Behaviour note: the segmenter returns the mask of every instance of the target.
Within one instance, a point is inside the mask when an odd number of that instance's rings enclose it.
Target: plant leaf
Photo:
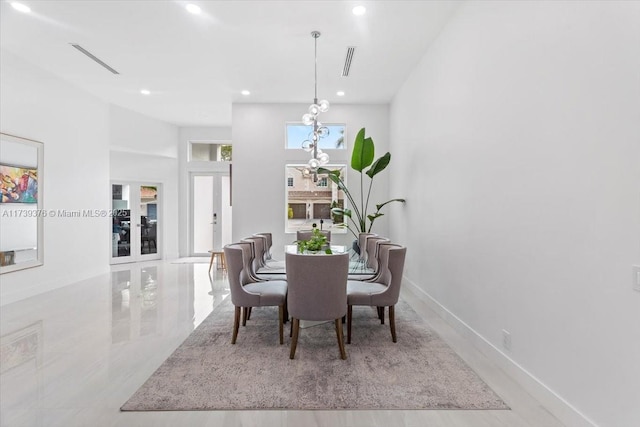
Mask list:
[[[320,166],[317,170],[317,173],[320,174],[324,174],[338,176],[339,178],[340,174],[340,170],[339,169],[331,170],[321,167]]]
[[[384,216],[384,214],[376,212],[375,214],[368,215],[368,219],[372,222],[377,218],[383,216]]]
[[[339,208],[333,208],[332,207],[331,212],[335,214],[342,215],[349,217],[351,217],[351,210],[347,209]]]
[[[367,170],[366,174],[371,178],[372,178],[377,174],[382,171],[387,167],[390,162],[391,156],[389,152],[387,153],[375,161],[375,163]]]
[[[392,199],[381,204],[376,205],[376,209],[379,211],[381,208],[390,203],[395,202],[399,202],[404,203],[406,202],[405,199],[397,198],[396,199]]]
[[[358,172],[362,172],[363,169],[372,164],[375,153],[375,150],[373,140],[370,138],[365,138],[365,128],[362,128],[358,133],[355,139],[351,161],[351,167]]]

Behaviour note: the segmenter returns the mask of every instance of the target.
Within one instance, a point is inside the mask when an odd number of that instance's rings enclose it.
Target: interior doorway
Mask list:
[[[162,223],[161,212],[161,184],[154,183],[112,182],[112,215],[111,264],[161,259],[161,227]]]
[[[190,251],[191,256],[209,255],[208,251],[215,249],[219,250],[227,244],[231,243],[232,230],[231,183],[229,173],[190,173],[190,205],[191,209],[190,222],[190,240],[191,244]]]

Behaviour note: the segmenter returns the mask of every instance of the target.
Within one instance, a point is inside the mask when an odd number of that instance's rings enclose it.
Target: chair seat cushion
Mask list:
[[[244,290],[250,293],[259,295],[259,302],[258,306],[266,306],[281,305],[285,302],[287,291],[287,283],[284,281],[278,280],[269,281],[252,283],[244,285]]]
[[[367,281],[373,279],[375,276],[375,274],[349,274],[348,277],[349,280],[358,281]]]
[[[387,289],[386,285],[380,283],[359,281],[355,280],[348,280],[347,285],[347,305],[376,305],[374,301],[375,295],[382,293]]]

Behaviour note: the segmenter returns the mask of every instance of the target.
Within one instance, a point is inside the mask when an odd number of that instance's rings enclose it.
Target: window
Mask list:
[[[323,124],[327,129],[326,135],[320,139],[319,148],[322,149],[338,149],[342,150],[347,148],[345,142],[346,124]],[[285,148],[290,149],[301,149],[304,141],[309,139],[310,141],[313,130],[312,126],[308,126],[301,123],[286,123],[286,144]]]
[[[347,234],[347,229],[341,225],[345,218],[330,211],[335,207],[345,208],[345,195],[327,175],[318,174],[315,180],[313,175],[309,173],[306,164],[287,164],[285,168],[285,177],[287,177],[287,185],[285,189],[285,233],[293,233],[299,230],[310,230],[314,224],[319,225],[322,219],[324,229],[337,234]],[[325,167],[331,171],[338,170],[342,179],[346,177],[347,166],[343,164],[332,164]]]
[[[190,142],[189,147],[190,147],[189,158],[190,161],[232,161],[232,145],[223,143],[203,142]]]

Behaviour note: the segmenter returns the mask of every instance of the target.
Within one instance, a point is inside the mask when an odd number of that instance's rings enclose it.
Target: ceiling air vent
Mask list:
[[[72,46],[100,65],[108,70],[114,74],[121,74],[114,69],[91,53],[79,45],[74,43],[70,43],[71,45]]]
[[[349,74],[350,69],[353,57],[355,51],[355,47],[351,46],[347,47],[347,51],[345,59],[344,68],[343,66],[342,76],[346,78]]]

